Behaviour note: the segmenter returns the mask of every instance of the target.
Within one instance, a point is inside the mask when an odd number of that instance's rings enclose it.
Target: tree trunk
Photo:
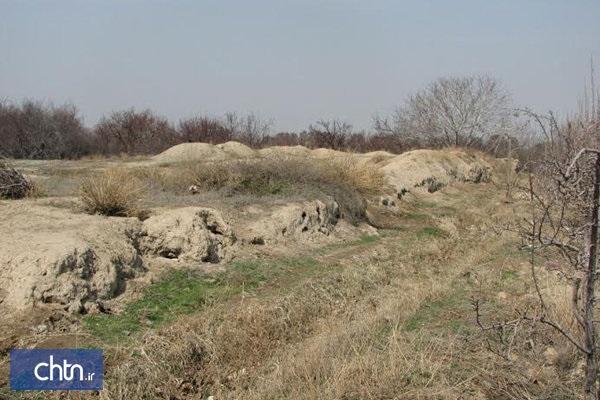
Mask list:
[[[512,169],[513,165],[512,158],[512,141],[510,136],[506,135],[507,145],[507,157],[508,163],[507,174],[507,178],[506,176],[507,181],[506,200],[511,202],[512,198],[512,178],[513,180],[512,174],[513,170]]]
[[[599,398],[597,386],[598,371],[596,341],[596,333],[594,323],[595,290],[597,269],[597,255],[598,233],[599,218],[600,192],[600,154],[596,154],[595,171],[592,211],[592,222],[589,243],[589,256],[586,274],[586,292],[584,317],[585,343],[587,351],[586,358],[585,395],[585,400],[595,400]]]

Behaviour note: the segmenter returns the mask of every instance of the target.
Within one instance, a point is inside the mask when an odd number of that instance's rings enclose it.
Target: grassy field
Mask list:
[[[105,390],[97,394],[44,394],[44,398],[159,399],[273,399],[570,399],[578,392],[578,358],[566,342],[539,327],[522,326],[518,332],[482,332],[475,321],[474,302],[480,301],[483,318],[488,322],[509,318],[532,302],[527,252],[520,251],[516,236],[493,229],[498,219],[519,218],[520,203],[505,203],[500,190],[492,184],[481,185],[457,184],[434,194],[415,196],[396,227],[343,243],[335,243],[285,256],[239,258],[226,265],[223,272],[208,274],[185,268],[164,273],[119,313],[84,316],[77,342],[106,350]],[[569,296],[553,276],[546,274],[543,283],[558,306]],[[3,398],[40,398],[26,393],[18,394],[0,389]],[[544,356],[550,347],[559,351],[559,360],[550,361]]]
[[[119,314],[90,316],[83,319],[89,345],[104,348],[108,354],[105,388],[100,394],[101,399],[172,398],[316,399],[321,398],[344,399],[571,398],[575,389],[554,378],[566,372],[537,361],[546,344],[527,350],[515,344],[513,364],[488,351],[485,338],[474,323],[473,297],[486,298],[485,311],[494,318],[512,311],[500,302],[520,303],[529,296],[527,254],[519,251],[514,237],[495,234],[488,228],[496,216],[510,214],[512,205],[504,204],[493,186],[464,186],[414,204],[417,212],[407,215],[402,226],[377,236],[366,235],[355,241],[322,247],[317,253],[277,259],[236,260],[223,273],[204,275],[184,270],[167,273]]]

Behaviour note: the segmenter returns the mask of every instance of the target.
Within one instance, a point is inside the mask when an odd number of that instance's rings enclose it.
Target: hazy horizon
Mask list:
[[[192,1],[0,1],[0,97],[17,101],[27,98],[77,105],[87,125],[92,125],[104,114],[127,108],[150,109],[174,121],[197,114],[220,115],[228,111],[253,112],[275,123],[273,131],[301,130],[321,118],[340,118],[360,129],[370,127],[372,115],[391,112],[407,96],[438,77],[483,74],[498,78],[512,95],[516,104],[541,111],[554,110],[563,114],[574,111],[589,74],[590,56],[600,64],[600,1],[527,1],[484,2],[472,0],[444,1],[258,1],[254,2]]]

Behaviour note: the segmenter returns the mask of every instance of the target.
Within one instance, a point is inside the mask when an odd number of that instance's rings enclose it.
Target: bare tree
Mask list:
[[[583,148],[572,158],[571,163],[555,163],[547,166],[552,181],[545,179],[540,185],[535,185],[534,180],[530,179],[530,201],[535,209],[529,222],[530,230],[523,233],[532,251],[532,274],[540,306],[536,319],[552,327],[567,339],[586,356],[585,394],[587,399],[597,399],[598,363],[597,334],[595,327],[598,230],[598,210],[600,199],[600,153],[599,149]],[[540,251],[546,248],[557,250],[565,262],[559,268],[560,272],[573,287],[572,305],[573,316],[578,323],[576,329],[568,329],[550,318],[549,308],[541,291],[533,263],[533,251]]]
[[[115,112],[108,117],[103,117],[95,128],[95,134],[104,153],[113,153],[124,152],[128,154],[149,154],[159,152],[167,148],[177,142],[176,134],[170,123],[164,118],[154,115],[150,110],[146,110],[139,112],[132,109]]]
[[[200,116],[182,120],[178,123],[178,132],[184,142],[200,142],[216,144],[226,142],[232,140],[234,132],[227,128],[223,122],[220,119]]]
[[[0,154],[16,158],[50,159],[65,158],[76,158],[90,151],[91,139],[83,125],[76,108],[68,104],[60,106],[27,100],[19,104],[0,101]]]
[[[383,132],[389,132],[426,145],[435,146],[480,146],[488,136],[506,131],[509,126],[511,116],[509,97],[496,80],[482,75],[460,78],[442,78],[433,82],[423,90],[409,97],[404,104],[389,117],[375,119],[375,130]]]
[[[537,308],[521,312],[519,318],[486,326],[481,321],[479,302],[474,302],[478,323],[483,331],[496,330],[504,332],[526,321],[546,325],[569,342],[585,357],[585,379],[583,383],[585,399],[598,399],[598,356],[597,307],[596,300],[599,227],[600,187],[600,120],[582,118],[561,124],[553,115],[530,114],[548,139],[544,145],[544,157],[528,166],[529,174],[528,184],[523,188],[528,195],[530,210],[529,216],[516,228],[530,254],[531,275],[537,300]],[[561,323],[556,317],[558,313],[546,297],[538,275],[537,256],[559,260],[548,264],[572,289],[570,316],[563,315],[561,319],[574,322]]]
[[[236,113],[227,113],[223,119],[223,124],[225,129],[233,133],[233,138],[251,147],[259,147],[269,133],[273,122],[269,120],[264,120],[254,113],[250,113],[244,116],[240,116]]]
[[[322,120],[318,121],[313,125],[311,124],[308,131],[313,147],[321,147],[333,149],[343,149],[345,146],[347,138],[352,134],[352,125],[337,119],[330,120]]]

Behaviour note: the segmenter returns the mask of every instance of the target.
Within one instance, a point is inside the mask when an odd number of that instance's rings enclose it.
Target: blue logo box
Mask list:
[[[103,386],[104,370],[103,351],[98,349],[15,349],[10,351],[10,386],[12,390],[101,390]]]

